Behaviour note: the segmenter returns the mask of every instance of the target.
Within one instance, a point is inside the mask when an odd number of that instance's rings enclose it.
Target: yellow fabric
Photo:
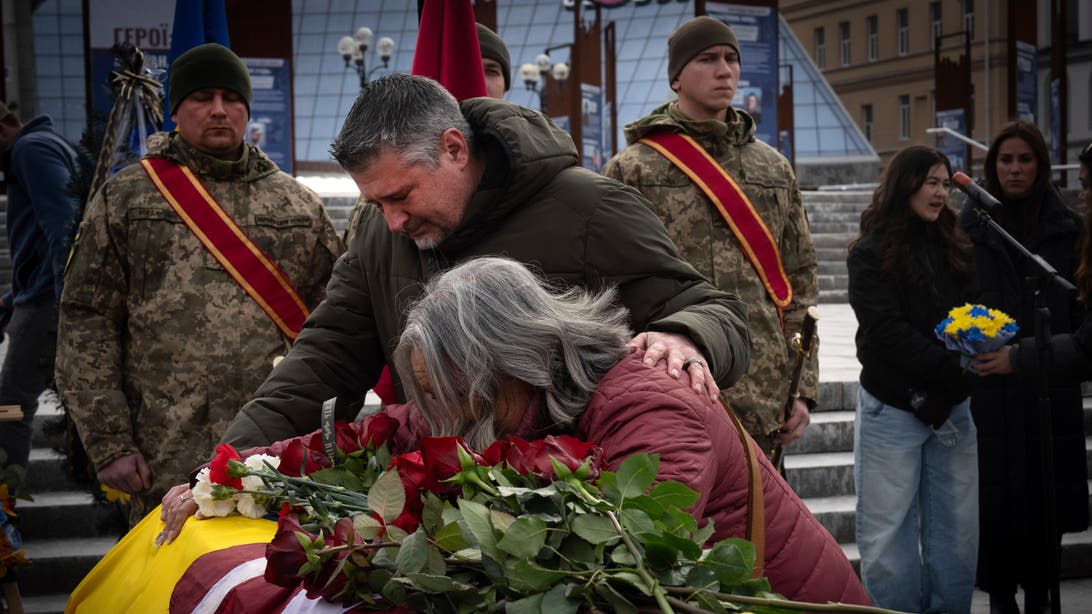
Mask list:
[[[174,586],[195,559],[211,551],[244,544],[271,541],[276,531],[276,522],[262,519],[255,520],[237,516],[204,520],[188,519],[179,536],[173,543],[157,548],[154,541],[164,525],[158,507],[151,512],[114,546],[86,576],[71,594],[65,610],[66,614],[81,613],[143,614],[167,612]]]

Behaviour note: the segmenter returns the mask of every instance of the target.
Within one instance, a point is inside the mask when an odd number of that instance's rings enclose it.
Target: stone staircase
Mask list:
[[[820,386],[820,404],[804,437],[786,450],[785,462],[787,481],[821,523],[833,535],[855,567],[859,564],[859,555],[855,541],[855,491],[853,471],[853,434],[857,386],[856,382],[822,382]],[[1062,541],[1061,578],[1084,578],[1092,576],[1092,528],[1083,532],[1064,535]],[[1087,388],[1084,401],[1085,433],[1092,433],[1092,398]],[[1092,436],[1086,439],[1086,450],[1092,451]],[[1092,476],[1092,455],[1087,455],[1089,471]],[[1092,510],[1092,495],[1089,504]]]
[[[804,191],[802,195],[812,234],[818,261],[818,277],[820,292],[820,303],[843,303],[847,301],[848,278],[846,267],[846,245],[858,235],[860,213],[867,205],[871,197],[871,191]]]

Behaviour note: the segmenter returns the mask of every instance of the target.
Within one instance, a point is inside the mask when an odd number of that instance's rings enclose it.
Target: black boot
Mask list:
[[[990,614],[1021,614],[1016,602],[1015,595],[1011,593],[1003,594],[989,592],[990,610]]]
[[[1050,601],[1048,591],[1044,588],[1025,588],[1024,602],[1025,604],[1024,614],[1038,614],[1050,612]]]

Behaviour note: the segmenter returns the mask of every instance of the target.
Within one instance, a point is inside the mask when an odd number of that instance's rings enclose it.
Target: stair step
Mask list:
[[[839,409],[828,411],[816,412],[812,414],[811,422],[803,437],[786,448],[786,457],[813,453],[853,451],[855,411]]]
[[[22,600],[25,614],[61,614],[63,613],[69,597],[69,593],[59,593],[35,595],[24,595]]]
[[[34,501],[18,501],[16,508],[19,518],[19,529],[25,541],[31,542],[48,539],[57,535],[62,526],[65,536],[78,537],[91,537],[115,534],[119,535],[127,529],[127,519],[119,506],[112,503],[98,503],[90,492],[67,491],[42,492],[34,496]]]
[[[67,477],[65,465],[66,460],[64,455],[52,449],[44,448],[31,448],[27,470],[27,482],[25,490],[33,496],[38,493],[68,490],[73,489],[74,483]]]
[[[790,456],[785,457],[786,478],[789,484],[800,497],[805,499],[813,497],[853,495],[855,491],[853,475],[853,452],[825,452]]]
[[[61,539],[42,540],[26,543],[25,548],[32,561],[33,573],[21,573],[19,579],[21,591],[24,595],[53,595],[61,592],[68,593],[72,591],[89,571],[109,550],[118,540],[114,537],[93,537],[73,538],[68,537]]]

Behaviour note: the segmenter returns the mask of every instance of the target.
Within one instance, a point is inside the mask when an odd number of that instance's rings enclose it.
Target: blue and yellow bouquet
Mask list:
[[[949,315],[936,326],[935,333],[948,349],[959,352],[963,368],[973,370],[972,365],[974,356],[981,353],[993,351],[1001,347],[1014,337],[1019,330],[1019,326],[1010,316],[999,310],[988,308],[982,305],[965,304],[950,310]]]

